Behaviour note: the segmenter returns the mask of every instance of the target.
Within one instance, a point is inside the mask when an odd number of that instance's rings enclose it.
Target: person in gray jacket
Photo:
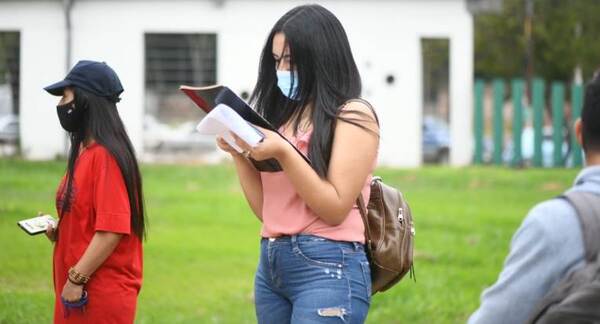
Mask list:
[[[581,228],[574,207],[564,199],[554,198],[543,202],[532,208],[511,240],[510,251],[497,281],[482,294],[480,307],[470,316],[468,324],[483,323],[487,324],[502,323],[518,324],[526,322],[542,298],[563,278],[573,271],[583,266],[585,262],[584,246]],[[578,142],[582,145],[585,155],[586,166],[575,179],[573,186],[567,191],[585,191],[600,195],[600,76],[597,72],[592,81],[587,85],[581,119],[577,120],[574,128]]]

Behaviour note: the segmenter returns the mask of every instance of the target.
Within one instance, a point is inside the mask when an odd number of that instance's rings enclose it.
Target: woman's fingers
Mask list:
[[[252,152],[253,148],[243,140],[236,135],[232,131],[231,134],[234,139],[236,143],[243,151],[248,152]]]
[[[217,137],[216,141],[219,148],[224,150],[228,150],[229,146],[221,137]]]
[[[65,298],[66,301],[67,299],[67,302],[74,303],[79,301],[79,299],[80,301],[82,296],[76,297],[76,295],[71,295],[73,296],[69,296],[69,298]]]
[[[222,137],[217,137],[217,146],[224,151],[229,152],[227,153],[232,153],[236,152],[234,148],[229,145]]]
[[[71,284],[68,280],[63,288],[63,290],[61,296],[68,302],[76,302],[80,300],[83,296],[83,286],[78,286]]]
[[[52,242],[56,241],[55,240],[55,237],[56,233],[54,227],[50,224],[48,224],[47,228],[45,233],[48,239]]]

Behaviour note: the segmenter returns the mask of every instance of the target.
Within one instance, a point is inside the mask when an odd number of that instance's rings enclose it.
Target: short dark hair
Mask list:
[[[585,91],[585,97],[581,115],[582,129],[582,137],[583,147],[586,152],[593,151],[600,152],[600,73],[596,72],[592,80],[587,85]]]

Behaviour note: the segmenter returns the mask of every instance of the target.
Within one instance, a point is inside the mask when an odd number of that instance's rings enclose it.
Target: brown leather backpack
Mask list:
[[[373,177],[371,184],[371,192],[369,201],[366,208],[361,194],[356,200],[365,226],[366,250],[370,265],[372,284],[372,294],[387,290],[398,282],[409,272],[411,277],[415,280],[413,262],[413,250],[415,231],[410,209],[401,192],[383,183],[381,177]]]

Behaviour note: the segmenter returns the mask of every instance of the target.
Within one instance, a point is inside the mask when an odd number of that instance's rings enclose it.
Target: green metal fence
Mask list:
[[[474,133],[475,151],[473,160],[475,164],[491,163],[498,165],[523,166],[528,165],[536,167],[548,166],[557,167],[573,166],[579,168],[582,164],[582,150],[576,140],[573,130],[573,122],[580,117],[584,90],[582,84],[573,84],[570,89],[569,101],[566,101],[566,85],[562,82],[552,82],[547,88],[545,80],[535,79],[531,82],[530,96],[531,100],[526,100],[526,83],[521,79],[511,79],[509,88],[504,79],[494,79],[490,83],[477,78],[474,85]],[[534,148],[523,155],[523,134],[526,127],[534,134],[526,139],[532,141],[526,146]],[[486,86],[491,88],[491,99],[486,120],[485,100]],[[544,134],[544,128],[551,130],[551,134]],[[491,129],[486,133],[486,123]],[[505,113],[513,117],[505,119]],[[548,106],[546,98],[550,101]]]

